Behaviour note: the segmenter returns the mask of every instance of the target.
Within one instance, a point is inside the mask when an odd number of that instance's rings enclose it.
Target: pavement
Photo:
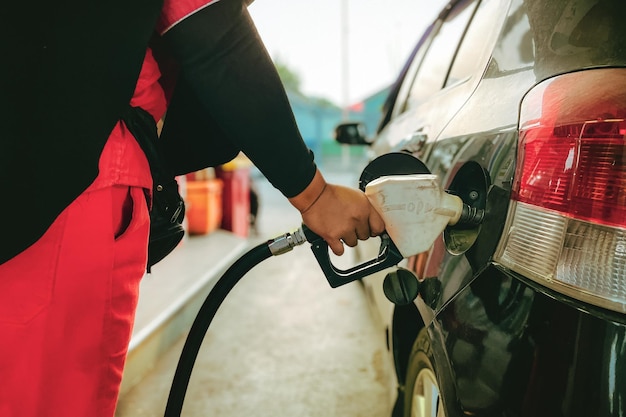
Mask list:
[[[257,266],[240,281],[220,308],[203,342],[186,395],[183,416],[238,416],[248,414],[264,416],[382,417],[390,415],[392,395],[389,391],[391,374],[382,328],[368,307],[362,285],[356,282],[334,289],[330,288],[306,243],[288,254],[271,258]],[[153,268],[153,273],[143,279],[135,327],[129,351],[116,417],[142,417],[163,415],[173,376],[187,332],[200,306],[216,281],[234,261],[255,245],[295,229],[300,225],[300,215],[264,178],[253,172],[253,179],[261,197],[257,232],[243,238],[219,229],[207,235],[187,237],[179,248]],[[354,156],[325,161],[320,166],[328,181],[354,187],[365,161]],[[341,268],[354,265],[356,253],[348,247],[347,254],[332,261]]]

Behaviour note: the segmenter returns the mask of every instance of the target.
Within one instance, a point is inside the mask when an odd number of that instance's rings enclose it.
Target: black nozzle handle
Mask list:
[[[328,245],[326,241],[303,224],[302,229],[308,242],[311,244],[311,248],[327,280],[332,288],[335,288],[348,283],[367,276],[398,264],[403,258],[399,251],[386,232],[380,236],[381,244],[377,257],[348,269],[344,270],[338,268],[332,264],[329,251]]]

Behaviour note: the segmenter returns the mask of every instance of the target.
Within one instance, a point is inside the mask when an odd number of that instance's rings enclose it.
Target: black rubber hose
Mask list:
[[[248,271],[266,259],[273,256],[268,243],[263,243],[251,249],[238,259],[220,278],[207,296],[196,317],[189,332],[176,369],[165,410],[164,417],[180,417],[190,378],[200,347],[211,322],[220,306],[230,291]]]

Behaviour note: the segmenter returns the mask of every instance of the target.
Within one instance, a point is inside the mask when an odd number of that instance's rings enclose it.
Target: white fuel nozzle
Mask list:
[[[402,175],[383,176],[372,181],[366,186],[365,193],[372,204],[384,221],[387,232],[404,258],[426,251],[431,247],[434,241],[443,231],[447,226],[456,224],[459,220],[463,211],[463,202],[459,197],[448,194],[439,187],[436,175],[428,174],[410,174]]]

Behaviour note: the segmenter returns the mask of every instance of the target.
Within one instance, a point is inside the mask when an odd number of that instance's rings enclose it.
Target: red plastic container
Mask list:
[[[227,230],[231,231],[237,235],[244,237],[248,237],[249,231],[250,200],[249,196],[250,190],[250,171],[248,167],[238,167],[231,169],[221,167],[216,169],[217,177],[222,180],[223,185],[222,194],[222,219],[221,228]]]

